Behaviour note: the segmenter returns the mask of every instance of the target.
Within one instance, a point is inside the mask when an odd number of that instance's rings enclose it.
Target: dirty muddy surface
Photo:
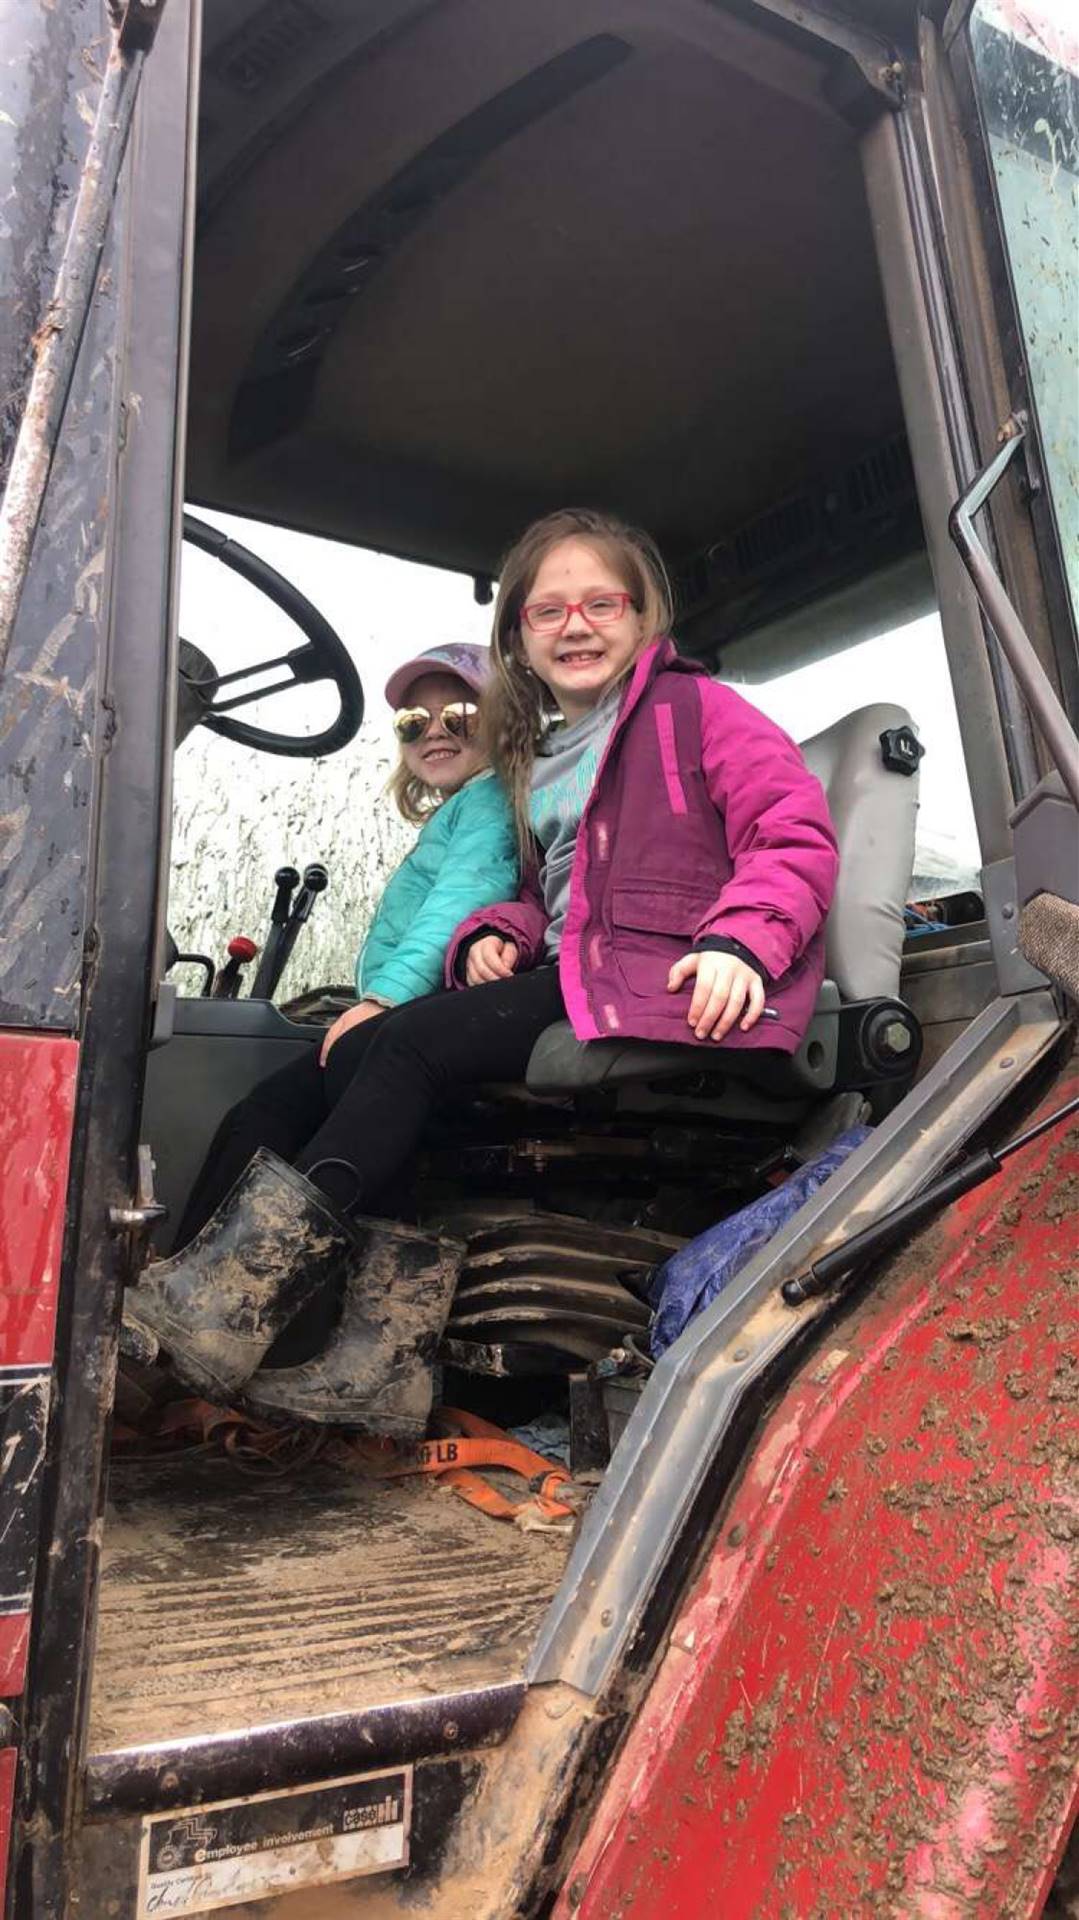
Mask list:
[[[623,1753],[594,1826],[604,1842],[585,1846],[570,1872],[581,1899],[556,1905],[556,1920],[658,1920],[691,1888],[697,1911],[751,1911],[762,1920],[831,1920],[840,1913],[960,1920],[1024,1920],[1044,1902],[1073,1802],[1079,1719],[1079,1128],[1072,1125],[1012,1162],[993,1187],[970,1196],[912,1242],[829,1329],[827,1352],[812,1354],[761,1433],[727,1511],[717,1548],[678,1624],[640,1722]],[[1047,1911],[1069,1913],[1067,1874]]]
[[[475,1512],[449,1491],[422,1480],[367,1483],[318,1462],[289,1479],[270,1482],[245,1477],[218,1455],[114,1464],[106,1529],[91,1718],[91,1753],[379,1704],[519,1677],[538,1623],[561,1577],[569,1542],[564,1537],[521,1531]]]

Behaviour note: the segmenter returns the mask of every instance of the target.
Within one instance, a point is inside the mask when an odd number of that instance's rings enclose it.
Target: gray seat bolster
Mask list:
[[[804,759],[824,788],[837,835],[840,863],[836,889],[825,930],[826,976],[836,982],[844,1002],[897,997],[904,935],[904,912],[913,866],[920,775],[894,772],[884,765],[879,736],[891,728],[914,727],[910,714],[898,705],[880,702],[853,711],[800,745]]]
[[[782,1063],[770,1053],[766,1069],[751,1049],[708,1049],[685,1044],[629,1040],[578,1041],[568,1020],[553,1024],[537,1039],[528,1064],[525,1082],[530,1092],[547,1096],[701,1074],[723,1078],[733,1077],[753,1080],[766,1073],[768,1080],[791,1094],[828,1092],[835,1078],[838,1042],[839,992],[833,981],[823,981],[815,1011],[798,1052]]]

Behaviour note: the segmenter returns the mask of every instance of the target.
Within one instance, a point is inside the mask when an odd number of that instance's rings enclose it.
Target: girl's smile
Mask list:
[[[432,715],[431,725],[419,740],[401,746],[401,753],[410,771],[427,785],[449,795],[459,790],[484,764],[483,749],[478,737],[456,738],[443,727],[439,716],[443,706],[455,701],[474,700],[475,695],[457,676],[439,671],[419,677],[407,690],[407,705],[427,707]]]
[[[646,637],[642,617],[630,601],[615,619],[596,624],[585,610],[587,603],[609,596],[625,601],[626,584],[596,550],[581,539],[571,538],[552,548],[542,562],[526,596],[526,604],[558,604],[569,609],[564,629],[557,632],[534,632],[525,618],[521,619],[521,641],[527,664],[552,694],[569,723],[589,713],[634,660]]]

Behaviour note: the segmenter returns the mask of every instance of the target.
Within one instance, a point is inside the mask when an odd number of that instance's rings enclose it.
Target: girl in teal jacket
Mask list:
[[[400,812],[421,829],[416,843],[387,884],[357,964],[358,1001],[329,1030],[317,1057],[313,1049],[256,1085],[221,1121],[176,1234],[178,1247],[186,1244],[210,1217],[259,1146],[292,1161],[327,1117],[340,1093],[340,1061],[328,1058],[344,1032],[390,1008],[441,988],[445,953],[454,929],[468,913],[514,895],[518,882],[516,839],[510,809],[500,782],[486,769],[476,730],[477,700],[487,677],[490,650],[477,645],[447,644],[411,660],[393,674],[386,687],[400,749],[399,764],[390,784]]]
[[[360,1000],[329,1029],[322,1050],[322,1063],[343,1033],[384,1010],[441,988],[445,953],[454,929],[467,914],[513,894],[517,883],[517,851],[511,815],[502,786],[486,767],[476,731],[477,699],[488,677],[489,649],[479,645],[449,644],[431,649],[397,669],[385,687],[399,745],[399,761],[390,786],[401,814],[422,829],[415,845],[388,881],[356,964],[356,984]]]

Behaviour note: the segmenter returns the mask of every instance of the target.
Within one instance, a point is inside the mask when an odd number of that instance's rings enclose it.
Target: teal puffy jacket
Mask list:
[[[441,806],[424,824],[415,845],[388,881],[357,962],[356,981],[358,994],[396,1005],[441,987],[445,952],[457,925],[472,912],[517,894],[518,864],[512,815],[501,783],[490,773],[479,774]]]

